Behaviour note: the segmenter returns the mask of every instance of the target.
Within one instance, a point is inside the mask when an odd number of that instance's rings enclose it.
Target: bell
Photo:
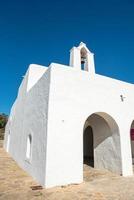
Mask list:
[[[84,64],[86,60],[86,58],[85,57],[81,57],[81,64]]]

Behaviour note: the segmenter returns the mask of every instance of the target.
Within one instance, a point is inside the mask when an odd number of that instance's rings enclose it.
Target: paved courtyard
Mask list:
[[[128,177],[126,178],[118,176],[107,171],[101,171],[90,167],[84,164],[84,182],[79,185],[72,185],[57,187],[50,189],[44,189],[34,180],[26,173],[20,168],[18,166],[12,158],[6,153],[2,147],[2,141],[0,141],[0,200],[134,200],[134,177]]]

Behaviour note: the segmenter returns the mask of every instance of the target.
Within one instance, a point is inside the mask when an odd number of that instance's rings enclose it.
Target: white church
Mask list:
[[[47,188],[69,184],[77,184],[83,182],[83,163],[89,163],[92,167],[100,169],[106,169],[114,173],[125,176],[133,176],[133,169],[132,165],[134,153],[134,85],[104,76],[95,73],[94,54],[89,51],[85,44],[81,42],[78,47],[73,47],[70,52],[70,66],[55,63],[51,63],[49,67],[42,66],[34,64],[30,65],[19,88],[18,95],[12,107],[9,119],[6,128],[5,134],[4,147],[17,163],[23,169],[33,177],[38,183]]]

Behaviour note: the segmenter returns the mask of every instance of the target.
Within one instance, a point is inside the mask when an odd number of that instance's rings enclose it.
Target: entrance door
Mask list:
[[[88,126],[84,131],[84,137],[83,144],[84,142],[83,146],[84,150],[83,148],[84,156],[83,160],[84,158],[84,164],[86,164],[92,167],[94,167],[94,155],[93,140],[93,131],[91,126]]]

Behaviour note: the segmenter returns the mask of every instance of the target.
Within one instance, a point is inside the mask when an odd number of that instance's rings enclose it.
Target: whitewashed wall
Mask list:
[[[45,179],[45,174],[46,152],[46,144],[47,138],[46,140],[47,130],[47,120],[49,91],[50,79],[50,69],[43,67],[44,70],[42,70],[42,67],[38,66],[31,65],[20,87],[17,99],[14,105],[10,115],[9,121],[6,128],[5,141],[4,147],[7,149],[7,140],[9,130],[10,132],[10,142],[8,151],[21,167],[34,177],[41,185],[44,185]],[[27,160],[26,156],[27,146],[27,138],[30,133],[32,137],[32,150],[31,159]],[[29,75],[34,73],[34,70],[36,75],[36,79],[32,76]],[[32,78],[32,80],[29,79]],[[28,85],[28,90],[27,88]]]
[[[57,185],[62,185],[70,183],[79,183],[83,181],[83,129],[86,119],[92,114],[98,112],[102,112],[106,113],[112,117],[118,125],[120,137],[117,141],[120,141],[120,145],[115,141],[118,156],[120,155],[118,162],[114,165],[112,161],[108,162],[106,168],[113,169],[119,173],[121,173],[125,176],[132,175],[132,164],[130,138],[130,125],[134,116],[134,112],[132,109],[134,102],[134,86],[130,84],[95,74],[91,79],[88,72],[78,70],[61,65],[55,64],[51,64],[51,84],[50,88],[49,109],[48,133],[47,142],[47,147],[46,180],[46,187],[51,187]],[[123,103],[121,100],[120,95],[124,95],[126,97]],[[111,151],[111,161],[114,155]]]

